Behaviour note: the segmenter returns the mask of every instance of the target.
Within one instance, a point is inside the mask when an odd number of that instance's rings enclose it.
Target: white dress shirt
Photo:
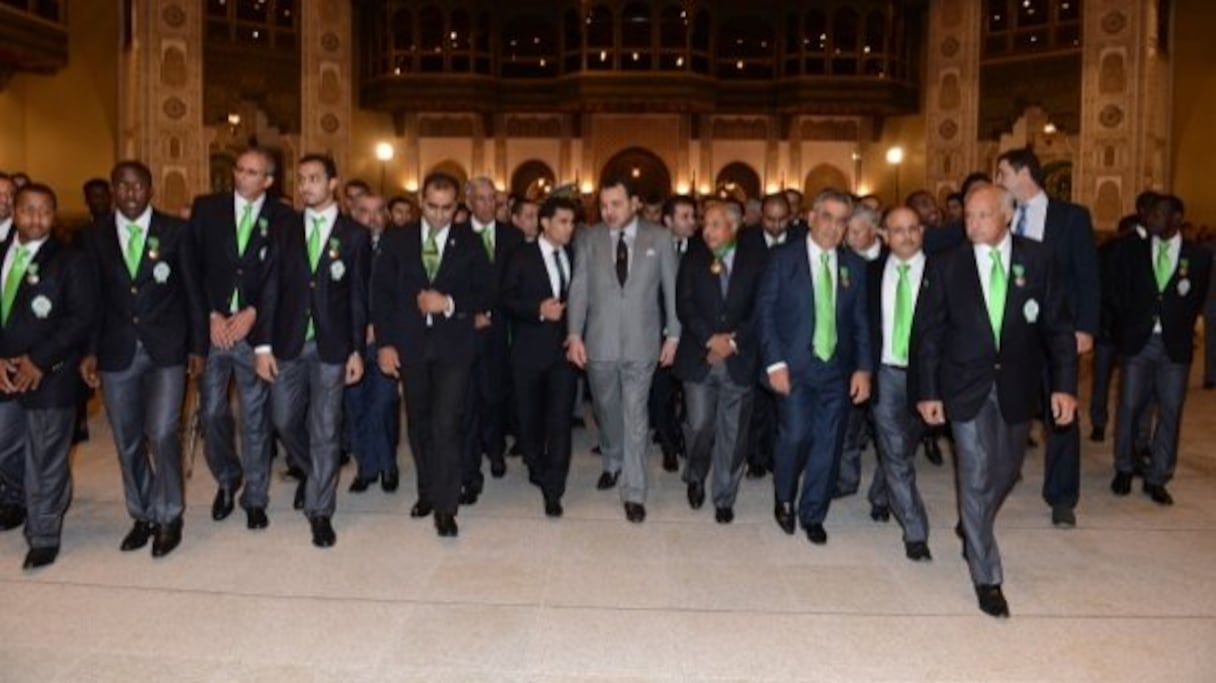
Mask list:
[[[561,298],[560,275],[553,261],[553,253],[558,253],[562,266],[565,271],[568,287],[571,276],[569,263],[565,250],[552,244],[542,235],[538,240],[539,245],[548,276],[554,298]]]
[[[470,218],[470,222],[473,230],[484,245],[485,236],[482,234],[486,230],[490,230],[491,247],[496,249],[496,221],[493,220],[486,224],[482,224],[475,218]]]
[[[1150,261],[1150,266],[1154,275],[1155,283],[1156,268],[1158,253],[1162,245],[1166,249],[1170,263],[1170,271],[1171,275],[1176,272],[1178,266],[1182,239],[1180,231],[1170,238],[1163,240],[1155,236],[1151,238]],[[1158,335],[1163,331],[1159,318],[1155,322],[1153,332]]]
[[[783,232],[775,237],[768,232],[764,230],[764,237],[766,245],[769,248],[779,245],[784,244],[789,231]]]
[[[806,238],[807,248],[807,255],[810,267],[812,292],[815,291],[823,266],[820,262],[821,254],[826,253],[814,241],[809,233]],[[838,280],[837,249],[827,250],[828,258],[828,265],[834,299],[838,292]],[[766,372],[771,373],[787,367],[787,363],[782,361],[766,367]]]
[[[233,192],[234,197],[235,225],[239,227],[240,222],[245,205],[252,204],[251,219],[255,225],[266,199],[266,195],[264,193],[256,199],[251,201],[244,198],[239,193]]]
[[[896,291],[898,283],[898,265],[905,263],[892,254],[886,262],[883,273],[881,287],[881,299],[883,346],[880,359],[883,364],[906,368],[907,359],[896,359],[892,351],[894,333],[896,302]],[[914,311],[919,296],[926,258],[919,250],[908,262],[907,280],[911,295],[911,308],[909,315]]]
[[[441,268],[446,247],[451,228],[451,223],[438,230],[435,237],[435,243],[437,248],[439,261],[439,267]],[[423,251],[425,251],[431,227],[426,219],[422,218],[420,222],[421,226],[420,237]],[[444,312],[444,318],[450,318],[454,313],[454,301],[450,294],[447,298],[447,305]],[[433,324],[433,319],[429,313],[426,319],[428,327]]]
[[[130,220],[120,212],[116,212],[116,232],[120,248],[120,253],[125,261],[129,242],[131,237],[128,227],[132,222],[139,226],[142,232],[142,236],[146,246],[150,230],[150,225],[153,209],[149,205],[142,214],[136,220]]]
[[[990,254],[993,248],[985,244],[974,244],[973,249],[986,308],[990,297],[989,291],[992,262]],[[1011,265],[1012,243],[1012,233],[1006,233],[1001,242],[995,247],[1001,254],[1001,264],[1006,277],[1007,286],[1006,291],[1008,296],[1009,289],[1008,284],[1012,281]]]
[[[631,265],[634,247],[638,230],[638,221],[635,215],[624,227],[625,241],[628,253],[627,263]],[[617,244],[620,230],[616,229],[610,229],[610,252],[611,260],[615,266]]]
[[[0,290],[7,282],[9,274],[15,262],[19,239],[14,239],[6,253],[0,273]],[[22,243],[28,253],[26,264],[26,273],[29,274],[29,266],[34,260],[41,246],[49,239],[45,237],[39,240]]]
[[[338,208],[336,203],[331,203],[327,208],[319,212],[307,207],[304,212],[304,228],[305,245],[307,245],[308,237],[312,229],[314,218],[319,216],[324,219],[319,228],[321,251],[327,250],[327,244],[335,224],[338,214]]]
[[[1043,241],[1045,233],[1045,224],[1048,201],[1047,195],[1041,189],[1035,196],[1020,205],[1015,213],[1014,220],[1011,226],[1011,231],[1016,231],[1022,213],[1026,213],[1025,230],[1023,236],[1039,242]]]
[[[870,247],[864,250],[857,252],[865,261],[870,262],[874,261],[881,255],[882,245],[882,241],[876,238]]]

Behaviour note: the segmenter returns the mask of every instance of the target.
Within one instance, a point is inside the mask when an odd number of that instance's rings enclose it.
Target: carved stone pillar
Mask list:
[[[1168,103],[1168,60],[1158,50],[1158,17],[1156,3],[1145,3],[1138,0],[1089,0],[1084,4],[1081,131],[1080,151],[1074,175],[1073,200],[1089,206],[1098,229],[1113,229],[1120,217],[1132,211],[1136,194],[1145,188],[1163,188],[1167,182],[1169,138]]]
[[[194,196],[206,192],[209,186],[208,167],[203,121],[203,30],[202,3],[180,0],[131,0],[129,6],[130,38],[120,59],[119,96],[120,157],[140,160],[151,168],[156,195],[155,203],[165,211],[176,214],[189,206]]]
[[[982,3],[972,0],[941,0],[930,3],[929,22],[927,85],[925,106],[927,134],[926,149],[926,184],[937,196],[946,188],[956,189],[967,173],[975,169],[975,150],[978,137],[979,67]]]
[[[349,149],[352,120],[352,48],[351,3],[340,0],[312,0],[300,4],[300,54],[302,71],[301,154],[322,153],[330,155],[337,165],[340,175],[348,172]]]

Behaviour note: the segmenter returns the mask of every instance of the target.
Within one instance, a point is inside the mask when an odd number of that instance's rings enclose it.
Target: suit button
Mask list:
[[[243,270],[239,268],[236,270],[236,274],[238,277],[242,275],[243,274]]]
[[[130,293],[135,296],[138,292],[138,291],[137,287],[133,285],[130,289]]]
[[[1001,369],[1001,365],[999,362],[994,364],[994,369],[998,371]]]
[[[310,282],[310,287],[311,289],[315,289],[316,287],[316,283],[317,282],[314,281]]]
[[[132,319],[132,323],[135,324],[139,324],[139,317],[137,316],[133,316]]]

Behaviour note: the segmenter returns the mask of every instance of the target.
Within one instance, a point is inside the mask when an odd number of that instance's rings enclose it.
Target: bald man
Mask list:
[[[1051,252],[1032,240],[1011,236],[1009,226],[1014,212],[1013,195],[992,185],[972,191],[965,201],[966,243],[932,258],[927,267],[914,319],[910,376],[914,380],[918,412],[929,425],[950,423],[956,444],[958,493],[964,548],[980,609],[993,617],[1009,617],[1009,608],[1002,591],[1002,565],[994,534],[995,516],[1016,481],[1025,454],[1029,423],[1035,413],[1045,367],[1051,382],[1049,409],[1056,424],[1069,424],[1075,419],[1077,374],[1076,343],[1065,288],[1055,281]]]

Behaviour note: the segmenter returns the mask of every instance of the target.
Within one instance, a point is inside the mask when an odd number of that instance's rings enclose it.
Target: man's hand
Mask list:
[[[944,405],[942,401],[921,401],[917,403],[917,408],[922,418],[927,424],[932,426],[945,424],[945,420]]]
[[[1053,392],[1050,397],[1052,415],[1054,423],[1059,426],[1067,426],[1071,424],[1075,418],[1077,406],[1077,401],[1075,397],[1065,393]]]
[[[663,344],[660,351],[659,364],[662,367],[670,367],[674,362],[676,350],[678,346],[678,341],[673,339],[668,339]]]
[[[565,307],[558,298],[552,297],[541,302],[539,309],[539,315],[544,320],[552,322],[560,321]]]
[[[363,360],[361,354],[357,351],[351,353],[346,364],[345,371],[345,385],[350,386],[359,382],[363,376],[364,370]]]
[[[719,333],[711,336],[707,343],[707,347],[710,353],[710,357],[716,357],[724,361],[736,352],[731,342],[732,335],[725,333]]]
[[[269,383],[273,383],[277,377],[278,373],[277,362],[272,353],[268,352],[256,352],[255,371],[260,378]]]
[[[26,353],[12,360],[15,366],[16,372],[11,381],[11,385],[17,393],[37,390],[44,375],[43,371],[35,365]]]
[[[230,345],[235,345],[246,338],[255,322],[257,317],[256,310],[252,307],[246,307],[237,313],[227,318],[228,337]]]
[[[427,289],[419,292],[417,296],[417,304],[420,312],[427,315],[443,314],[447,306],[447,296],[438,291],[431,289]]]
[[[585,369],[587,360],[585,347],[581,339],[575,336],[571,336],[566,340],[567,357],[568,361],[580,369]]]
[[[871,392],[870,373],[866,372],[858,371],[852,374],[850,382],[850,396],[854,404],[860,404],[868,400]]]
[[[187,377],[193,379],[201,376],[204,370],[205,364],[205,357],[195,354],[189,354],[187,361]]]
[[[1076,332],[1077,351],[1078,355],[1082,355],[1092,351],[1094,340],[1093,335],[1085,332]]]
[[[784,396],[788,396],[791,391],[791,381],[788,367],[783,366],[779,368],[768,371],[768,379],[775,393]]]
[[[398,353],[395,347],[391,346],[383,346],[378,349],[377,356],[377,364],[380,372],[395,379],[400,379],[400,363]]]
[[[99,376],[97,370],[97,359],[95,355],[88,355],[82,359],[79,367],[79,371],[83,381],[90,389],[97,389],[100,385]]]
[[[234,342],[231,336],[229,319],[218,313],[212,312],[209,317],[210,325],[210,337],[211,345],[220,349],[225,350],[229,349],[233,346]]]
[[[484,313],[477,313],[474,317],[474,326],[475,330],[482,330],[491,327],[491,320],[488,314]]]
[[[0,393],[9,394],[14,393],[16,390],[12,382],[12,375],[16,370],[15,360],[11,359],[0,359]]]

